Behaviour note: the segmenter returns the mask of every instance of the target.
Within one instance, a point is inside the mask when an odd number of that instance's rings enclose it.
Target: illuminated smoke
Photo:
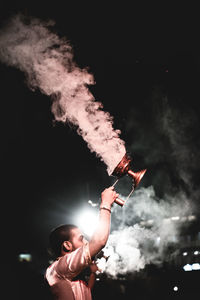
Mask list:
[[[10,22],[0,33],[0,60],[8,65],[16,67],[25,73],[28,86],[33,90],[39,88],[42,93],[52,97],[53,100],[52,109],[56,121],[69,122],[73,124],[77,127],[77,131],[83,138],[92,152],[96,152],[97,156],[101,158],[107,166],[108,173],[111,174],[114,169],[121,160],[125,153],[124,141],[119,138],[120,130],[113,130],[113,118],[108,112],[104,112],[102,103],[96,101],[87,86],[94,84],[94,77],[85,69],[80,69],[73,60],[73,53],[71,45],[65,38],[61,38],[49,29],[55,24],[52,22],[42,22],[37,19],[27,19],[20,15],[16,15]]]
[[[126,275],[143,269],[148,264],[153,264],[158,265],[163,263],[171,255],[167,248],[176,244],[179,240],[182,225],[185,224],[188,215],[192,214],[194,208],[183,193],[179,193],[173,197],[165,195],[165,199],[158,199],[155,194],[154,188],[151,185],[150,187],[137,189],[132,197],[127,201],[122,209],[116,205],[113,206],[112,219],[112,230],[107,244],[104,250],[104,255],[109,257],[107,261],[103,258],[98,261],[99,267],[110,276],[115,278],[119,275]]]

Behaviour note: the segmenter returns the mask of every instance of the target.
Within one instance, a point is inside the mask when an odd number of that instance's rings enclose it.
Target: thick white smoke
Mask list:
[[[112,117],[109,113],[102,110],[102,103],[96,101],[87,86],[94,84],[94,77],[85,69],[80,69],[73,60],[73,53],[71,45],[65,38],[61,38],[49,29],[54,25],[53,22],[42,22],[37,19],[28,19],[18,15],[11,19],[9,24],[0,33],[0,60],[8,65],[16,67],[25,73],[29,87],[34,90],[37,88],[43,93],[53,97],[52,111],[56,120],[64,122],[70,122],[76,126],[78,132],[83,138],[92,152],[96,152],[97,156],[101,158],[107,166],[107,170],[110,175],[121,160],[125,153],[124,141],[119,138],[120,130],[113,130],[113,121]]]
[[[147,264],[151,263],[156,265],[161,264],[167,259],[166,254],[169,245],[174,245],[179,241],[181,229],[186,220],[188,215],[192,214],[194,208],[184,194],[180,193],[173,197],[165,195],[165,199],[158,199],[155,194],[154,188],[151,185],[150,187],[137,189],[129,200],[125,204],[123,209],[117,206],[113,206],[112,221],[113,230],[112,230],[107,244],[104,250],[104,254],[108,257],[107,263],[105,258],[99,259],[98,263],[100,268],[110,276],[115,278],[119,275],[125,275],[143,269]]]

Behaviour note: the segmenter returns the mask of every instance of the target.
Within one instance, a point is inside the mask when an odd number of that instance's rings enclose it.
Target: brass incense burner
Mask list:
[[[112,174],[113,176],[117,177],[117,179],[113,186],[117,183],[119,179],[125,175],[129,175],[132,179],[132,189],[126,200],[127,200],[134,191],[135,189],[139,184],[146,171],[146,169],[137,172],[133,172],[130,168],[130,164],[132,160],[130,156],[126,154],[125,154],[121,161],[119,163],[114,170]],[[123,206],[125,202],[126,201],[119,198],[118,197],[115,201],[118,205]]]

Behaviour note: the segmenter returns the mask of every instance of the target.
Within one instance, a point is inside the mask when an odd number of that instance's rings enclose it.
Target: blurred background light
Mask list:
[[[79,213],[76,218],[76,223],[78,226],[83,232],[86,235],[90,238],[94,232],[97,225],[98,219],[98,212],[91,209],[86,209]]]
[[[178,291],[178,287],[176,286],[174,286],[173,289],[174,291]]]
[[[184,271],[192,271],[192,266],[189,264],[185,264],[187,265],[183,266]]]
[[[200,270],[200,264],[198,263],[193,263],[192,266],[192,270]]]
[[[183,267],[184,271],[185,271],[200,270],[200,264],[198,263],[195,263],[191,264],[187,264],[184,266]]]
[[[21,262],[31,262],[32,260],[32,255],[28,253],[22,253],[18,255],[18,260]]]

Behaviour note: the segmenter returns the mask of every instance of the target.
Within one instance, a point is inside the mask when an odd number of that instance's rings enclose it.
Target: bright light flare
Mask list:
[[[89,237],[91,237],[95,230],[98,222],[98,212],[97,212],[93,210],[88,209],[83,211],[77,216],[76,220],[77,219],[76,223],[78,226],[83,232],[85,234]]]

